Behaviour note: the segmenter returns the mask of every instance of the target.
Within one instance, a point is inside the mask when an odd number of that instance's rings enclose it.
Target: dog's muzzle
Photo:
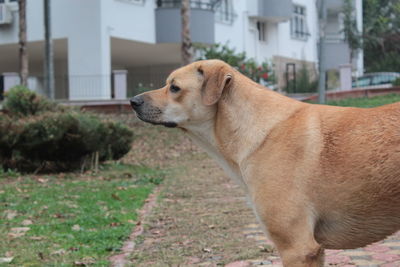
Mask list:
[[[145,122],[147,122],[156,125],[161,125],[172,128],[177,126],[177,124],[173,122],[164,122],[160,121],[160,115],[162,112],[159,108],[155,107],[152,106],[145,102],[142,96],[138,95],[130,99],[130,104],[133,109],[136,113],[139,119]]]

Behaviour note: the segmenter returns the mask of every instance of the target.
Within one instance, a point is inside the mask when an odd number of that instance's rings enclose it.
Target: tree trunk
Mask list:
[[[181,8],[182,30],[182,42],[181,46],[182,64],[186,65],[192,62],[192,52],[191,50],[192,46],[190,32],[190,0],[182,0]]]
[[[28,77],[29,73],[28,62],[28,53],[26,45],[27,41],[27,34],[26,13],[26,0],[20,0],[18,1],[19,5],[19,55],[20,71],[21,85],[26,86],[27,86]]]
[[[45,62],[44,66],[45,72],[45,83],[46,91],[50,99],[55,99],[55,93],[54,70],[54,61],[53,46],[51,30],[51,9],[50,0],[44,0],[44,15],[45,37]]]

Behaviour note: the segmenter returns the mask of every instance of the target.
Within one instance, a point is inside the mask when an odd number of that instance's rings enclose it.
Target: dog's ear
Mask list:
[[[233,77],[232,70],[227,66],[223,66],[218,68],[202,69],[200,66],[198,70],[204,77],[204,81],[201,94],[202,94],[202,101],[204,105],[210,106],[218,102],[221,97],[223,92],[227,87],[231,86]]]

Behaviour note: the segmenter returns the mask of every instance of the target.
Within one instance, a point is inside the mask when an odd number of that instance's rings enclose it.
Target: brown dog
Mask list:
[[[188,134],[217,161],[228,174],[242,185],[248,194],[257,217],[264,227],[266,232],[276,245],[285,266],[323,266],[323,252],[325,248],[338,249],[357,248],[382,239],[400,229],[400,103],[369,109],[349,108],[308,104],[291,99],[269,90],[250,80],[222,61],[208,60],[196,62],[174,71],[167,80],[167,85],[160,89],[141,94],[131,99],[131,104],[140,119],[150,123],[180,128]]]

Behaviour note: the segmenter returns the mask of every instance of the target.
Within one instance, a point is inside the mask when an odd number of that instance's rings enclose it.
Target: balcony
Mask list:
[[[249,13],[249,17],[252,18],[263,21],[268,21],[276,23],[283,22],[290,20],[293,10],[292,0],[248,0]]]
[[[181,8],[181,0],[174,0],[170,1],[164,0],[156,0],[157,6],[155,11],[156,27],[156,43],[181,43],[181,16],[180,12]],[[203,1],[190,1],[190,22],[191,38],[193,43],[198,43],[213,44],[215,39],[214,36],[214,29],[215,25],[214,20],[214,8],[217,1],[209,0],[208,1],[202,0]]]

